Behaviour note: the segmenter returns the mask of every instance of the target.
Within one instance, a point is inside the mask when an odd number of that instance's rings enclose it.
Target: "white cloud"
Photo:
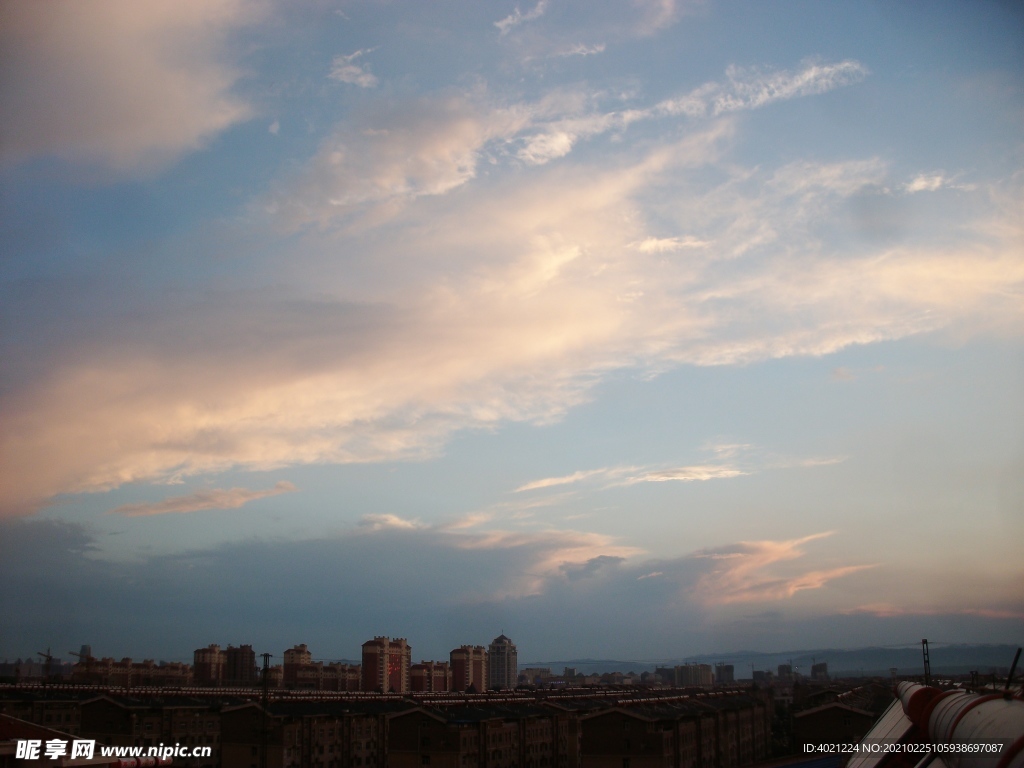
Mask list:
[[[224,40],[231,31],[255,20],[261,5],[240,0],[98,0],[85,4],[69,0],[40,3],[29,0],[11,0],[0,7],[0,43],[5,59],[0,88],[4,109],[0,119],[0,161],[14,163],[41,156],[54,156],[128,173],[154,170],[207,143],[212,137],[253,114],[252,107],[231,92],[240,72],[226,61]]]
[[[705,481],[715,479],[724,479],[742,476],[750,473],[733,466],[723,465],[693,465],[667,469],[650,471],[628,477],[620,483],[624,485],[652,482],[684,482]]]
[[[573,484],[592,477],[599,476],[607,476],[612,470],[605,468],[585,471],[579,471],[566,476],[547,478],[530,482],[522,485],[515,489],[515,493],[541,489],[569,484]]]
[[[657,253],[672,252],[694,248],[704,248],[713,244],[709,241],[701,240],[692,236],[680,237],[661,238],[649,237],[629,245],[643,253]]]
[[[527,165],[542,165],[569,155],[578,143],[640,122],[674,116],[711,117],[743,109],[755,109],[773,101],[824,92],[851,83],[866,72],[858,63],[849,61],[831,65],[807,64],[799,71],[750,72],[729,68],[726,83],[708,82],[683,97],[664,101],[648,108],[606,112],[594,111],[592,94],[558,92],[533,103],[494,105],[484,92],[439,94],[412,104],[363,115],[359,126],[347,121],[325,142],[300,176],[284,187],[269,201],[267,208],[293,225],[345,220],[360,206],[382,206],[415,198],[449,193],[477,177],[479,164],[485,156],[496,163],[511,153]],[[704,239],[690,236],[679,238],[643,238],[637,246],[647,251],[690,248],[705,244]],[[365,50],[337,59],[339,77],[361,78],[348,68]]]
[[[909,194],[920,192],[932,192],[946,188],[964,191],[972,191],[976,189],[976,185],[966,184],[959,184],[941,172],[930,174],[926,173],[920,174],[902,187],[903,191]]]
[[[500,34],[504,35],[514,28],[524,23],[535,20],[543,16],[547,8],[548,0],[539,0],[535,7],[524,14],[517,5],[512,14],[494,23],[494,26],[500,30]]]
[[[333,59],[331,69],[328,75],[329,79],[356,85],[363,88],[373,88],[379,83],[378,78],[368,71],[365,65],[355,64],[356,59],[377,49],[363,49],[347,55],[339,55]]]
[[[361,517],[358,524],[359,528],[364,531],[371,532],[386,530],[415,530],[424,528],[425,526],[417,520],[409,520],[393,514],[368,514]]]
[[[564,49],[555,52],[552,56],[558,57],[581,56],[586,56],[599,54],[604,52],[606,47],[605,43],[599,43],[591,45],[586,45],[581,42]]]
[[[617,466],[578,471],[568,475],[540,479],[520,485],[514,492],[518,493],[594,481],[606,483],[605,487],[619,487],[647,483],[674,482],[697,482],[746,476],[768,469],[826,466],[839,463],[845,459],[832,457],[799,459],[782,459],[770,456],[752,455],[754,447],[748,444],[715,444],[707,447],[708,451],[714,455],[716,462],[672,467],[659,467]],[[729,462],[743,455],[743,462]]]
[[[159,502],[126,504],[109,511],[108,513],[132,517],[154,516],[164,514],[179,514],[216,509],[236,509],[252,501],[287,493],[295,492],[297,488],[289,481],[280,481],[271,488],[263,490],[251,490],[242,488],[202,490],[188,495],[169,498]]]
[[[360,129],[348,124],[325,141],[300,178],[279,192],[270,204],[271,210],[296,223],[315,221],[327,223],[367,204],[444,194],[475,178],[483,147],[492,139],[514,133],[525,117],[509,110],[482,111],[471,98],[460,95],[449,95],[431,100],[422,100],[405,108],[367,117]]]

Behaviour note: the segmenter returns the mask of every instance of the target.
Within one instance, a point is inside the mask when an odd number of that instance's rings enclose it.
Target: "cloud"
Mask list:
[[[96,534],[79,525],[34,519],[0,522],[0,636],[5,644],[0,653],[12,656],[44,636],[57,647],[71,648],[88,636],[99,655],[125,656],[144,646],[155,658],[188,659],[192,649],[218,639],[272,649],[292,646],[297,628],[318,658],[357,658],[361,642],[384,631],[409,638],[420,658],[444,658],[450,649],[472,637],[484,642],[504,627],[525,658],[676,658],[688,654],[746,647],[751,635],[749,624],[735,620],[751,612],[749,603],[709,607],[694,599],[693,586],[720,561],[685,557],[653,561],[583,547],[570,562],[556,553],[588,543],[585,535],[562,531],[505,541],[508,546],[460,547],[461,537],[431,527],[362,529],[317,539],[260,541],[249,537],[221,547],[112,562],[97,555]],[[786,603],[786,617],[770,638],[780,649],[881,644],[888,638],[948,632],[965,642],[1011,641],[1019,632],[1019,621],[985,614],[1021,613],[1018,571],[1004,579],[998,596],[965,595],[946,615],[878,617],[869,613],[836,613],[837,609],[863,604],[871,589],[831,595],[825,615],[803,616],[796,601]],[[134,605],[135,630],[129,639],[118,629],[125,605]],[[900,584],[905,574],[894,570],[885,577]],[[528,574],[545,563],[540,582]],[[955,613],[963,606],[977,612],[970,615]],[[310,584],[330,584],[329,590],[310,588]],[[628,611],[609,610],[609,606],[630,606]]]
[[[833,535],[832,531],[790,540],[741,542],[735,545],[694,553],[695,558],[712,560],[715,564],[714,570],[702,576],[693,589],[693,594],[700,600],[708,604],[724,604],[786,599],[803,590],[819,589],[832,580],[878,566],[877,564],[842,566],[829,569],[814,569],[796,573],[781,574],[772,566],[800,559],[806,555],[802,545]]]
[[[331,69],[328,75],[329,79],[356,85],[363,88],[372,88],[378,84],[379,80],[362,65],[354,63],[356,59],[377,49],[373,48],[360,50],[348,55],[339,55],[333,59]]]
[[[857,378],[855,374],[848,368],[841,366],[834,369],[831,374],[832,379],[840,381],[851,381]]]
[[[12,164],[43,156],[52,156],[127,173],[148,172],[174,161],[181,155],[204,146],[213,136],[252,116],[253,108],[232,92],[240,71],[227,60],[225,41],[231,32],[258,19],[261,5],[234,0],[156,0],[139,4],[130,0],[99,0],[85,5],[69,0],[40,3],[30,0],[10,0],[0,8],[0,46],[5,52],[0,91],[5,106],[0,121],[0,163]]]
[[[216,509],[235,509],[255,500],[297,491],[297,487],[287,481],[280,481],[271,488],[263,490],[251,490],[242,488],[202,490],[188,495],[168,498],[160,502],[127,504],[111,510],[107,513],[131,517],[154,516],[164,514],[177,514]]]
[[[548,478],[529,482],[516,488],[515,492],[521,492],[535,490],[567,484],[573,484],[592,477],[599,476],[607,476],[609,472],[614,471],[607,468],[580,471],[564,476]]]
[[[678,237],[662,238],[648,237],[643,240],[629,245],[644,253],[658,253],[673,252],[693,248],[703,248],[712,245],[712,243],[693,237]]]
[[[758,109],[774,102],[822,93],[857,82],[868,73],[859,62],[849,60],[832,64],[806,62],[799,71],[742,69],[732,66],[727,69],[725,82],[707,82],[685,95],[662,101],[652,107],[611,112],[575,115],[538,123],[536,132],[530,135],[531,126],[525,129],[524,145],[516,155],[529,164],[539,165],[567,155],[578,141],[591,138],[613,130],[624,130],[634,123],[665,117],[707,118],[744,110]],[[641,248],[673,250],[706,244],[697,238],[669,239],[646,238],[637,245]]]
[[[383,107],[340,125],[298,176],[285,185],[265,203],[266,210],[295,227],[315,223],[325,226],[347,219],[366,206],[379,212],[382,206],[451,193],[477,177],[481,160],[498,164],[511,156],[528,165],[540,166],[569,155],[578,143],[614,131],[621,131],[638,122],[673,117],[707,118],[744,109],[755,109],[777,100],[821,93],[853,82],[866,71],[855,61],[832,64],[806,63],[799,72],[727,70],[728,82],[704,84],[684,97],[667,100],[647,108],[605,112],[595,111],[592,94],[555,92],[533,103],[494,104],[484,90],[463,93],[447,92],[400,106]],[[705,239],[689,236],[672,238],[644,237],[635,245],[645,253],[692,248],[710,244]],[[350,62],[365,50],[335,60],[350,77],[359,78]]]
[[[5,514],[27,514],[59,494],[106,491],[129,482],[158,482],[238,468],[268,470],[299,464],[421,459],[436,455],[454,433],[518,422],[549,424],[591,397],[594,386],[615,370],[654,375],[680,365],[734,365],[787,357],[824,355],[846,347],[937,331],[1018,333],[1024,284],[1018,190],[1012,187],[979,200],[985,219],[945,219],[884,247],[859,238],[850,222],[850,199],[866,186],[885,185],[890,170],[877,158],[829,163],[794,162],[777,167],[743,168],[727,159],[739,125],[732,117],[709,120],[682,135],[634,148],[610,144],[599,165],[586,158],[525,168],[490,164],[492,146],[571,101],[564,96],[531,112],[488,110],[457,95],[384,109],[383,118],[347,125],[326,142],[296,187],[284,186],[277,200],[300,220],[330,223],[345,210],[348,226],[301,231],[285,243],[254,216],[239,239],[223,248],[247,253],[257,238],[269,254],[271,285],[280,286],[278,270],[286,269],[289,288],[203,292],[190,299],[143,297],[130,311],[132,322],[98,308],[77,316],[49,286],[10,295],[9,316],[26,325],[2,343],[11,376],[0,396],[0,506]],[[639,249],[655,228],[714,245],[684,249],[685,259]],[[749,473],[746,461],[716,460],[639,468],[635,473],[678,470],[675,480],[696,479],[693,466]],[[387,229],[357,218],[362,206],[387,205],[398,195],[404,205],[387,209]],[[89,295],[77,285],[76,302],[121,308],[122,293]],[[831,245],[821,239],[825,225],[845,234]],[[60,329],[41,320],[61,310]],[[695,191],[695,178],[716,179]]]
[[[606,48],[605,43],[599,43],[591,45],[586,45],[582,43],[578,43],[558,51],[550,55],[554,57],[585,56],[600,54],[604,52]]]
[[[483,111],[470,96],[452,94],[364,116],[362,125],[346,124],[325,141],[300,177],[287,185],[268,202],[268,210],[294,224],[317,223],[327,224],[366,205],[396,200],[410,201],[420,197],[442,195],[475,178],[483,149],[493,139],[515,133],[526,117],[511,110]]]
[[[638,576],[637,579],[638,581],[641,580],[659,577],[665,575],[660,571],[654,571],[649,573]]]
[[[399,530],[415,530],[425,527],[419,521],[406,519],[393,514],[368,514],[361,517],[358,524],[360,529],[372,532],[390,529]]]
[[[719,462],[670,467],[659,467],[617,466],[578,471],[567,475],[540,479],[520,485],[513,492],[518,493],[597,480],[607,483],[606,487],[619,487],[647,483],[704,481],[745,476],[767,469],[822,466],[839,463],[845,459],[832,457],[796,459],[754,455],[754,445],[738,444],[713,444],[706,448]],[[744,454],[742,466],[728,461]]]
[[[494,26],[498,28],[501,35],[505,35],[514,28],[524,23],[535,20],[543,16],[547,8],[548,0],[540,0],[535,7],[524,14],[517,5],[512,14],[494,23]]]
[[[703,481],[715,479],[722,479],[742,476],[749,473],[732,466],[714,465],[693,465],[660,470],[654,470],[630,476],[621,481],[621,485],[631,485],[639,483],[679,481],[684,482]]]
[[[593,576],[603,569],[612,568],[624,562],[626,558],[607,555],[599,555],[588,560],[582,563],[567,563],[562,565],[560,569],[567,579],[571,581],[587,578]]]
[[[963,184],[956,184],[953,179],[947,177],[941,172],[929,174],[920,174],[911,181],[903,185],[902,190],[910,195],[919,192],[933,192],[945,188],[956,189],[966,191],[972,191],[977,188],[975,185]]]

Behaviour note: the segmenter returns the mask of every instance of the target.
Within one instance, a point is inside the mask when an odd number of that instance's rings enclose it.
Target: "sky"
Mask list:
[[[376,635],[408,637],[415,659],[444,659],[452,648],[509,635],[524,660],[587,658],[668,659],[707,653],[940,642],[1021,643],[1024,629],[1024,13],[1018,3],[766,2],[611,0],[306,0],[289,4],[242,0],[5,0],[0,10],[0,649],[7,658],[90,645],[97,656],[190,660],[195,647],[247,643],[275,654],[304,641],[317,659],[358,658],[360,644]]]

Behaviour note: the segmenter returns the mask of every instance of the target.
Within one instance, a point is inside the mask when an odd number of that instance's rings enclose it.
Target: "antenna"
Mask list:
[[[1010,691],[1011,682],[1014,676],[1018,662],[1021,656],[1022,648],[1018,647],[1009,671],[1004,691],[1004,695],[1008,700],[1011,696]]]
[[[931,672],[928,639],[922,639],[921,643],[922,647],[924,670],[924,685],[929,686],[931,685]]]

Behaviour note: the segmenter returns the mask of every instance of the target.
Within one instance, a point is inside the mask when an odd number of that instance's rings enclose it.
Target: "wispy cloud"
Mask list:
[[[578,471],[569,475],[541,479],[524,484],[515,489],[515,492],[522,492],[569,484],[573,484],[587,479],[593,477],[606,477],[610,473],[619,471],[619,470],[608,468],[601,468],[599,469]]]
[[[947,188],[965,191],[972,191],[976,189],[976,185],[966,184],[959,184],[941,172],[920,174],[910,181],[903,185],[902,190],[910,194],[921,192],[932,192]]]
[[[420,197],[449,194],[477,177],[479,164],[486,158],[496,163],[511,156],[528,165],[540,166],[569,155],[578,143],[612,131],[621,131],[638,122],[671,117],[707,118],[744,109],[755,109],[775,101],[824,92],[851,83],[866,72],[856,61],[829,65],[808,63],[801,70],[768,72],[728,69],[726,82],[708,82],[683,97],[666,100],[648,108],[601,112],[587,106],[593,99],[581,93],[567,97],[550,96],[533,103],[493,105],[485,92],[458,94],[446,93],[402,107],[367,115],[360,131],[349,121],[324,142],[304,173],[272,197],[265,208],[282,219],[295,224],[328,223],[345,219],[362,206],[387,205]],[[671,238],[644,237],[633,246],[646,253],[695,248],[710,244],[703,238],[687,236]],[[367,87],[377,84],[375,78],[352,62],[368,50],[336,58],[332,77]]]
[[[333,59],[331,69],[328,75],[329,79],[355,85],[364,88],[373,88],[379,83],[378,78],[368,71],[365,65],[356,64],[355,60],[377,49],[372,48],[358,50],[351,54],[338,56]]]
[[[648,471],[627,477],[618,483],[622,485],[631,485],[639,483],[656,482],[690,482],[739,477],[750,473],[733,466],[723,465],[692,465],[665,469]]]
[[[581,56],[587,56],[599,54],[604,52],[606,48],[605,43],[600,43],[589,45],[579,43],[555,52],[551,56],[558,57]]]
[[[494,22],[494,26],[500,30],[500,34],[504,35],[516,27],[524,23],[536,20],[543,16],[547,8],[548,0],[540,0],[531,10],[523,13],[517,5],[512,14],[498,21]]]
[[[741,542],[735,545],[697,552],[692,557],[714,561],[715,567],[698,581],[692,591],[696,598],[709,604],[724,604],[786,599],[800,591],[818,589],[835,579],[876,567],[878,564],[850,565],[824,569],[815,569],[794,573],[781,573],[775,566],[805,557],[804,545],[831,536],[834,532],[824,532],[793,540]]]
[[[841,463],[845,457],[786,458],[758,452],[753,445],[742,443],[724,443],[707,445],[705,449],[715,457],[715,462],[670,467],[617,466],[578,471],[567,475],[545,478],[526,483],[516,488],[515,493],[539,490],[553,487],[599,481],[605,483],[605,487],[619,487],[647,483],[676,482],[696,482],[745,476],[769,469],[824,466]]]
[[[297,491],[296,486],[288,481],[280,481],[271,488],[262,490],[253,490],[242,488],[204,490],[187,495],[172,497],[159,502],[126,504],[109,511],[107,514],[114,514],[130,517],[152,516],[166,514],[178,514],[217,509],[235,509],[255,500]]]
[[[629,245],[643,253],[660,253],[671,252],[695,248],[706,248],[713,243],[690,236],[684,237],[673,237],[663,238],[649,237]]]
[[[799,70],[759,70],[728,67],[725,81],[706,83],[684,95],[662,101],[652,107],[568,117],[541,124],[539,132],[526,136],[518,156],[530,164],[540,164],[567,155],[577,142],[614,130],[623,130],[635,123],[670,116],[696,118],[716,117],[728,113],[761,108],[774,102],[823,93],[857,82],[866,76],[867,70],[858,62],[849,60],[832,64],[808,62]],[[649,237],[640,244],[649,243],[651,248],[658,248],[662,242]],[[682,247],[691,247],[687,240],[677,240],[672,244]]]
[[[368,514],[361,517],[358,523],[358,528],[363,531],[372,532],[387,530],[415,530],[427,527],[418,520],[407,519],[393,514]]]

